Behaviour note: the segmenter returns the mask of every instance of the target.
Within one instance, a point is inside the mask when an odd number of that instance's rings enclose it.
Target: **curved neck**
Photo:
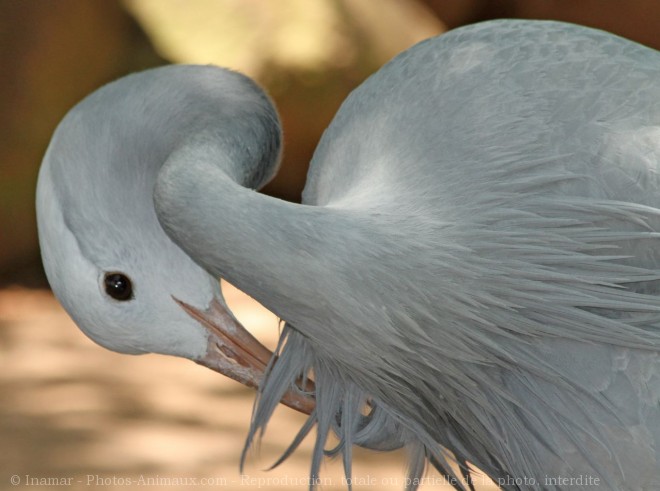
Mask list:
[[[350,214],[333,209],[294,204],[260,194],[241,185],[231,171],[233,167],[215,155],[202,155],[199,148],[195,151],[182,150],[173,154],[160,172],[156,186],[155,203],[160,223],[171,238],[206,270],[227,280],[259,301],[282,318],[294,324],[306,322],[306,317],[323,310],[328,288],[340,288],[347,257],[354,253],[357,236],[362,234],[360,227],[356,227]]]

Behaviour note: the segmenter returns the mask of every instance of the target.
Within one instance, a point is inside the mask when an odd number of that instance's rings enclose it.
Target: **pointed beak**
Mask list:
[[[212,301],[207,309],[202,311],[174,297],[176,303],[189,315],[203,326],[209,334],[206,354],[195,362],[235,380],[248,387],[259,389],[273,354],[270,350],[260,343],[233,315],[220,299],[216,298]],[[289,390],[283,397],[281,402],[291,408],[309,415],[315,407],[315,399],[307,393],[313,391],[313,387],[306,386],[305,390],[307,394],[300,391]]]

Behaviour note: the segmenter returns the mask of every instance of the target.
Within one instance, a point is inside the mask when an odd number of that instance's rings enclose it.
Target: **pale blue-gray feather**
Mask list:
[[[508,489],[563,491],[583,488],[542,479],[589,475],[600,480],[601,489],[628,491],[657,489],[660,464],[660,176],[660,56],[655,51],[595,30],[551,22],[499,21],[463,28],[422,43],[398,56],[348,97],[317,148],[301,206],[280,202],[243,189],[208,159],[196,159],[185,169],[176,158],[168,160],[157,187],[157,211],[166,231],[207,270],[227,278],[287,321],[283,344],[257,400],[250,439],[264,429],[281,394],[311,371],[316,382],[317,407],[311,418],[318,426],[311,474],[317,473],[328,431],[334,428],[346,448],[351,443],[371,447],[407,445],[411,450],[411,476],[419,476],[428,458],[448,473],[443,447],[484,470]],[[365,421],[353,402],[369,400],[374,414]],[[527,486],[506,485],[506,477],[537,479]],[[352,406],[358,425],[341,413]]]
[[[473,401],[478,414],[472,422],[463,413],[456,424],[478,432],[465,435],[480,450],[463,450],[471,460],[488,468],[486,455],[496,455],[499,465],[515,475],[532,475],[547,464],[538,444],[565,461],[561,443],[551,434],[563,434],[591,472],[610,482],[612,489],[635,489],[635,476],[624,482],[615,439],[604,437],[601,418],[619,422],[616,412],[622,402],[595,390],[590,379],[581,382],[584,372],[552,361],[568,347],[560,342],[552,352],[535,353],[534,345],[549,337],[604,345],[613,354],[617,349],[640,350],[640,359],[657,356],[659,347],[658,254],[658,186],[656,166],[660,165],[660,60],[656,52],[599,32],[551,23],[497,22],[465,29],[419,45],[399,57],[350,96],[318,147],[304,196],[307,203],[373,209],[373,219],[397,228],[398,247],[409,261],[405,266],[414,272],[416,256],[433,265],[433,243],[409,245],[409,238],[422,239],[426,230],[414,229],[404,221],[426,225],[455,249],[461,271],[440,267],[456,286],[455,292],[441,292],[418,275],[401,271],[391,276],[402,291],[414,291],[423,306],[407,324],[392,314],[399,326],[417,324],[430,338],[438,320],[456,329],[457,345],[444,351],[445,330],[433,345],[415,346],[404,368],[412,380],[427,380],[436,370],[444,386],[458,380],[453,390]],[[498,367],[489,373],[443,366],[439,358]],[[405,411],[404,419],[428,412],[426,407],[397,400],[394,406]],[[643,147],[612,143],[619,131],[632,137],[644,132]],[[452,73],[458,53],[473,54],[472,67],[458,75]],[[658,416],[658,364],[646,412]],[[612,466],[588,460],[593,443],[611,457]],[[505,397],[493,388],[516,380],[525,382]],[[434,299],[441,303],[442,319],[423,313]],[[545,403],[555,385],[557,397],[572,397],[559,406]],[[371,290],[389,299],[381,285],[364,282],[359,291]],[[659,439],[660,429],[649,421],[645,431]],[[459,386],[479,380],[477,394]],[[591,359],[593,348],[583,343],[578,350]],[[612,362],[607,357],[595,366],[607,371]],[[508,449],[482,439],[511,441]],[[655,127],[657,140],[649,141],[647,129]],[[437,400],[436,412],[450,409]],[[525,337],[512,343],[509,333]],[[370,249],[375,260],[382,251]],[[437,117],[421,116],[433,110]],[[469,248],[469,255],[455,246]]]

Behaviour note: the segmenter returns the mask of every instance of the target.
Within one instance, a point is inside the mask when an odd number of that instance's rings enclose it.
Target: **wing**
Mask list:
[[[558,478],[588,475],[600,478],[605,489],[627,490],[654,489],[658,465],[660,306],[657,295],[660,227],[657,136],[660,123],[660,59],[658,53],[605,33],[559,23],[500,21],[467,27],[417,45],[392,61],[349,96],[317,147],[303,198],[308,207],[279,202],[249,191],[214,166],[220,151],[198,158],[197,149],[165,164],[156,186],[156,211],[166,232],[205,269],[224,276],[287,321],[286,340],[263,390],[252,429],[263,428],[284,390],[312,370],[316,384],[317,408],[302,433],[319,423],[312,472],[318,469],[329,430],[337,429],[348,469],[351,443],[384,449],[406,444],[413,447],[412,475],[418,476],[427,457],[444,468],[442,446],[497,477],[538,479],[529,489],[572,490],[582,485],[541,482],[545,474]],[[247,155],[252,147],[239,138],[237,148]],[[365,420],[361,412],[366,403],[374,410]]]
[[[394,202],[389,193],[417,193],[417,199],[435,200],[440,193],[463,196],[464,185],[482,192],[488,191],[496,178],[519,177],[525,169],[519,166],[538,164],[533,177],[557,171],[561,162],[566,173],[588,175],[592,182],[581,181],[578,194],[656,204],[660,95],[660,56],[656,51],[606,33],[567,24],[547,22],[494,21],[456,30],[421,43],[393,59],[348,97],[320,142],[312,162],[304,195],[304,203],[324,205],[353,197],[353,202],[368,201],[366,195],[386,194],[384,201]]]
[[[397,312],[389,311],[390,323],[399,327],[401,343],[415,355],[398,355],[396,371],[407,383],[389,381],[406,396],[385,401],[416,421],[433,420],[423,427],[437,439],[495,474],[505,469],[518,477],[598,475],[603,485],[615,489],[635,490],[656,487],[660,458],[660,343],[658,285],[660,258],[660,55],[655,51],[600,31],[550,22],[497,21],[457,30],[420,44],[397,57],[350,95],[326,132],[314,156],[303,198],[305,203],[364,213],[390,231],[391,242],[401,256],[377,257],[388,274],[369,273],[380,280],[361,282],[361,290],[372,292],[371,300],[397,298]],[[549,483],[543,489],[579,489],[574,486]],[[474,368],[480,363],[491,368],[488,375]],[[387,287],[387,277],[398,285],[397,290]],[[430,416],[429,406],[446,416]]]

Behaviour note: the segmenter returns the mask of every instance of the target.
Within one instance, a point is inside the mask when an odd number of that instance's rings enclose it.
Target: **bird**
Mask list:
[[[660,57],[657,51],[603,31],[556,21],[496,20],[461,27],[422,42],[396,56],[349,94],[323,135],[312,157],[301,204],[288,202],[257,192],[276,174],[282,155],[282,129],[273,102],[253,80],[232,70],[208,65],[171,65],[135,73],[103,86],[69,111],[55,131],[40,168],[37,187],[38,230],[44,268],[55,295],[83,332],[100,345],[125,354],[158,353],[188,358],[257,389],[246,449],[260,436],[279,401],[309,415],[280,460],[315,430],[309,476],[316,479],[325,456],[341,458],[348,477],[355,445],[383,451],[406,447],[410,461],[406,489],[416,490],[429,466],[437,467],[457,490],[473,490],[476,466],[504,490],[578,490],[647,491],[660,489]],[[284,321],[278,346],[272,353],[240,325],[223,300],[217,279],[222,277],[260,302]],[[332,432],[339,443],[328,449]]]

